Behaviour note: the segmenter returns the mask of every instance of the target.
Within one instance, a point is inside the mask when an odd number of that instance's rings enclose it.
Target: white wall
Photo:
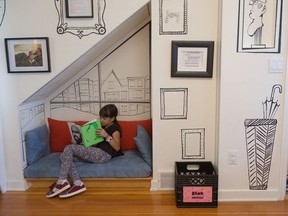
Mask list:
[[[219,133],[219,176],[220,200],[277,200],[279,194],[283,194],[283,185],[285,184],[282,173],[286,172],[286,164],[283,164],[284,158],[285,143],[282,140],[283,126],[283,121],[285,86],[285,81],[286,71],[283,73],[269,73],[269,62],[271,58],[283,58],[284,64],[284,70],[286,69],[287,49],[287,27],[287,2],[283,0],[283,15],[282,48],[280,54],[257,53],[258,54],[244,53],[236,53],[237,29],[238,0],[223,0],[222,15],[223,17],[221,35],[222,33],[221,62],[220,108]],[[244,122],[245,119],[262,118],[262,103],[265,99],[270,97],[272,86],[276,84],[281,84],[283,88],[282,95],[277,90],[275,97],[280,105],[279,109],[275,117],[278,121],[269,178],[268,190],[249,190],[248,171]],[[238,160],[236,165],[228,165],[228,154],[230,150],[234,150],[238,152]]]
[[[219,47],[218,36],[218,7],[219,1],[215,0],[208,0],[204,1],[194,0],[188,0],[188,34],[180,35],[159,35],[159,1],[151,1],[152,15],[152,69],[151,73],[152,87],[153,138],[153,172],[152,191],[163,188],[162,184],[159,180],[161,173],[170,173],[170,182],[168,186],[173,189],[174,163],[182,160],[181,129],[186,129],[205,128],[205,160],[216,163],[215,153],[216,149],[216,92],[218,72],[217,67],[217,51]],[[213,78],[181,78],[177,77],[172,78],[170,75],[171,61],[171,40],[211,41],[215,41]],[[187,119],[165,120],[160,120],[160,88],[188,88],[188,114]]]
[[[283,132],[282,121],[284,109],[284,93],[280,96],[279,101],[281,105],[277,114],[278,124],[268,189],[264,191],[249,191],[248,184],[247,164],[244,119],[261,117],[261,102],[270,95],[272,86],[278,82],[285,88],[285,73],[275,74],[268,73],[268,64],[271,57],[283,57],[285,66],[287,58],[287,40],[282,40],[281,54],[236,54],[238,0],[188,0],[188,35],[159,35],[159,1],[151,1],[152,29],[151,71],[152,87],[153,138],[153,174],[152,189],[160,189],[158,173],[169,173],[172,181],[174,173],[174,161],[182,160],[181,143],[181,128],[206,128],[206,150],[205,159],[215,163],[219,171],[219,200],[275,200],[281,197],[284,180],[283,175],[286,171],[286,165],[283,165],[285,148],[282,139]],[[81,39],[66,35],[57,35],[56,30],[57,16],[53,2],[28,0],[24,1],[11,0],[7,1],[7,13],[0,31],[0,38],[22,37],[35,36],[49,36],[50,42],[52,72],[45,74],[7,74],[4,42],[0,54],[0,74],[1,110],[4,114],[2,119],[4,148],[4,152],[6,160],[6,171],[8,190],[26,189],[23,179],[20,158],[20,147],[18,129],[10,130],[18,120],[18,113],[17,106],[33,93],[65,68],[99,40],[101,36],[93,36]],[[170,74],[171,54],[171,40],[215,40],[214,65],[214,74],[212,79],[202,78],[171,78]],[[188,88],[188,116],[186,120],[160,120],[160,88]],[[111,27],[110,31],[147,1],[117,0],[110,0],[110,12],[106,14],[109,19],[106,24]],[[228,165],[228,153],[231,149],[238,151],[238,165]],[[283,13],[283,27],[287,26],[287,2],[284,2]],[[219,7],[222,1],[222,23],[218,23]],[[287,29],[283,28],[282,35],[283,39],[287,38]],[[220,108],[218,121],[217,107]],[[221,48],[221,56],[217,53]],[[219,126],[219,141],[218,138],[218,124]],[[221,35],[221,44],[218,36]],[[220,89],[220,95],[216,94]],[[219,69],[219,58],[221,65]]]
[[[5,113],[2,120],[3,128],[4,153],[6,157],[6,168],[7,184],[8,190],[22,190],[26,188],[26,184],[23,178],[21,163],[20,141],[19,128],[14,126],[18,120],[18,111],[17,106],[21,103],[51,79],[68,66],[99,41],[104,36],[94,35],[88,36],[81,39],[70,34],[58,35],[56,31],[58,20],[57,12],[53,1],[48,1],[42,0],[36,1],[28,0],[24,1],[10,0],[6,2],[7,8],[4,20],[0,29],[1,46],[0,59],[0,75],[1,107],[2,112]],[[4,38],[15,38],[18,37],[49,37],[50,47],[51,73],[19,74],[7,74],[5,50],[4,45]],[[124,0],[108,0],[105,15],[105,21],[107,29],[106,35],[112,31],[136,11],[148,2],[148,0],[140,0],[136,1]]]
[[[2,120],[2,115],[0,115],[0,192],[5,193],[7,189],[6,180],[6,175],[5,162],[4,147],[3,142],[2,127],[1,118]],[[0,107],[0,113],[4,113],[2,112],[1,111],[1,105]]]

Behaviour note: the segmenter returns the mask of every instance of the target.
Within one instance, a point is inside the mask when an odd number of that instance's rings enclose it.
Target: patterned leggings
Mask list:
[[[110,160],[111,159],[111,155],[98,148],[94,147],[90,147],[88,148],[82,145],[72,144],[66,146],[63,152],[60,157],[61,162],[61,166],[60,170],[59,179],[67,179],[69,176],[73,181],[78,180],[80,180],[80,178],[77,171],[76,166],[74,162],[77,161],[83,161],[97,163],[104,163]]]

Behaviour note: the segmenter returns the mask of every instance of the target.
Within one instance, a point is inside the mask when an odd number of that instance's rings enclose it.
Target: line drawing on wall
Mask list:
[[[118,116],[134,116],[146,113],[150,113],[150,89],[148,83],[150,83],[150,78],[146,76],[140,77],[128,77],[123,81],[119,79],[115,71],[113,70],[105,77],[99,81],[97,73],[94,69],[79,79],[59,94],[50,102],[51,110],[64,107],[74,109],[82,112],[86,112],[91,114],[98,115],[100,109],[104,104],[113,103],[117,106],[119,112]],[[127,82],[127,85],[123,84]]]
[[[188,33],[187,18],[187,0],[159,0],[159,30],[159,34],[161,35],[165,35],[186,34]]]
[[[276,83],[272,88],[270,99],[267,99],[262,103],[263,107],[263,119],[247,119],[244,121],[246,138],[247,156],[248,165],[249,185],[249,190],[266,190],[268,187],[269,175],[271,166],[273,151],[277,123],[277,119],[274,119],[276,113],[280,105],[277,100],[274,99],[276,89],[282,94],[282,86]]]
[[[92,34],[96,34],[103,35],[106,33],[106,29],[105,24],[104,17],[106,6],[106,0],[93,0],[93,11],[94,17],[92,18],[67,18],[65,9],[66,7],[65,3],[66,4],[65,0],[55,0],[55,4],[58,15],[57,33],[60,34],[70,33],[71,34],[77,36],[81,39],[83,36],[87,36]]]
[[[161,88],[160,91],[160,111],[161,119],[187,119],[188,105],[188,88]]]
[[[182,159],[205,159],[205,128],[195,128],[193,129],[181,129],[181,134],[182,152]]]
[[[238,31],[237,52],[260,52],[279,53],[281,44],[281,34],[282,12],[282,0],[239,0]]]
[[[131,37],[121,44],[106,56],[92,64],[64,86],[53,94],[49,99],[51,117],[70,121],[72,116],[76,120],[90,120],[98,116],[100,108],[106,104],[111,103],[115,104],[119,110],[118,117],[124,120],[147,119],[151,117],[150,102],[150,66],[149,52],[150,48],[149,43],[149,34],[150,30],[148,23]],[[139,44],[136,48],[134,44]]]
[[[2,24],[5,16],[6,8],[6,0],[0,0],[0,28]]]

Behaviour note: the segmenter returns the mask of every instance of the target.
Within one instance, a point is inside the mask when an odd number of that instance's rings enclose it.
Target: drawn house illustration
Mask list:
[[[102,80],[101,87],[102,97],[102,101],[107,102],[114,102],[127,101],[128,98],[127,94],[128,96],[127,88],[124,88],[114,71],[113,69],[111,72],[103,82]]]
[[[118,107],[120,116],[131,116],[150,112],[150,81],[149,77],[127,77],[122,80],[119,79],[115,71],[113,69],[100,83],[90,75],[85,76],[77,80],[53,99],[51,101],[51,109],[64,108],[69,108],[92,114],[97,115],[102,105],[109,103],[115,103]]]

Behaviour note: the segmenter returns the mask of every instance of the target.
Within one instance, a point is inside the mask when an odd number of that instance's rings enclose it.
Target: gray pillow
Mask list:
[[[47,127],[46,124],[26,132],[25,136],[26,144],[26,156],[28,165],[29,165],[50,153],[50,148],[49,143],[50,138],[49,137],[49,132]]]
[[[147,163],[151,168],[152,166],[152,143],[151,139],[148,134],[144,127],[140,125],[137,125],[137,135],[138,136],[134,137],[134,140],[140,153],[141,153],[142,157]]]

